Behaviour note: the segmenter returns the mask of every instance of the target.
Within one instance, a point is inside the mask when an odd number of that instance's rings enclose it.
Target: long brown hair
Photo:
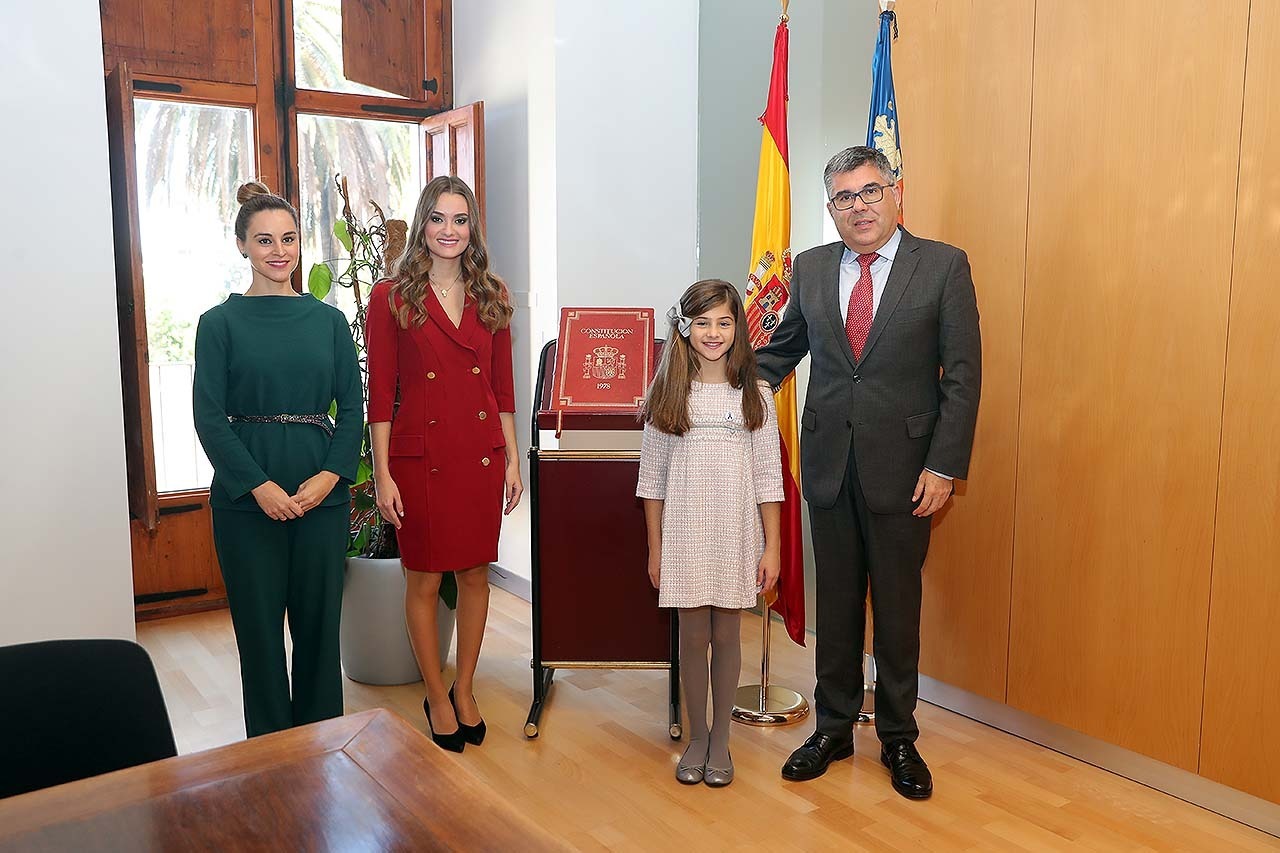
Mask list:
[[[420,326],[426,319],[426,294],[430,286],[429,275],[432,265],[432,258],[426,244],[425,231],[428,219],[442,195],[452,193],[465,199],[468,213],[470,236],[469,243],[461,258],[461,275],[467,297],[475,302],[480,322],[491,332],[508,327],[513,311],[505,283],[489,269],[489,256],[479,216],[478,204],[472,191],[465,182],[454,176],[439,176],[427,183],[418,200],[406,245],[393,270],[392,294],[401,297],[392,301],[400,328],[408,329],[410,322]]]
[[[750,346],[746,317],[740,296],[733,285],[723,280],[709,279],[696,282],[685,291],[679,302],[680,313],[691,320],[726,302],[735,319],[734,341],[725,357],[727,378],[731,386],[742,390],[743,417],[748,430],[757,430],[765,423],[765,408],[760,389],[756,358]],[[643,419],[664,432],[682,436],[690,427],[688,403],[692,382],[699,372],[698,358],[689,341],[680,331],[678,319],[670,324],[655,377],[647,393],[642,412]]]

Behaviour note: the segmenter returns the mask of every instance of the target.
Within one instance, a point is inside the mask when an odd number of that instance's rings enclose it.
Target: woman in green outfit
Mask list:
[[[337,636],[349,523],[350,483],[355,479],[363,424],[361,383],[355,350],[346,318],[338,309],[293,291],[290,278],[299,261],[299,219],[290,204],[257,182],[239,188],[240,209],[235,222],[237,245],[253,271],[249,289],[201,315],[197,332],[193,403],[196,431],[215,472],[210,491],[215,544],[225,583],[240,657],[246,730],[250,737],[340,715],[344,708]],[[292,691],[284,653],[283,625],[286,613],[293,645]],[[331,422],[327,414],[336,400],[336,418]]]

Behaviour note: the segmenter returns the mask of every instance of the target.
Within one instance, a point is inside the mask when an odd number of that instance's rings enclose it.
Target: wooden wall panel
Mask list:
[[[925,573],[921,671],[925,674],[997,701],[1005,701],[1012,554],[1026,225],[1034,6],[1021,0],[986,2],[946,0],[902,0],[897,5],[901,35],[894,47],[895,81],[903,133],[906,227],[919,236],[946,241],[965,249],[972,265],[981,318],[984,372],[978,425],[969,479],[936,523]]]
[[[1240,172],[1227,355],[1226,384],[1211,601],[1200,772],[1210,778],[1275,802],[1280,802],[1280,634],[1276,627],[1280,590],[1280,422],[1280,290],[1275,283],[1280,265],[1280,98],[1280,4],[1254,2],[1251,7]]]
[[[232,83],[255,84],[255,61],[253,39],[254,15],[253,0],[209,0],[202,2],[187,0],[100,0],[104,46],[104,68],[109,70],[126,61],[134,74],[149,74]],[[264,82],[271,80],[272,69],[264,69]]]
[[[1008,698],[1015,707],[1185,769],[1197,768],[1225,360],[1229,285],[1248,8],[1247,0],[1217,3],[1210,15],[1194,0],[1149,4],[1078,3],[1073,0],[1038,0],[1036,14],[1028,249]]]
[[[207,491],[169,493],[160,498],[162,523],[150,534],[135,520],[132,524],[132,550],[134,570],[134,595],[139,596],[161,594],[184,590],[203,589],[224,596],[225,590],[213,542],[211,513]]]

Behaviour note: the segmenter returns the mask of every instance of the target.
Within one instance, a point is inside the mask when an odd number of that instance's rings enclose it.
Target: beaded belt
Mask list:
[[[275,415],[228,415],[228,422],[261,423],[307,424],[319,427],[332,439],[334,428],[326,414],[277,414]]]

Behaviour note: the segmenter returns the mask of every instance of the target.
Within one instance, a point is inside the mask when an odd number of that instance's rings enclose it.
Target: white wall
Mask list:
[[[529,446],[528,424],[537,359],[544,342],[556,336],[561,305],[631,305],[655,307],[661,313],[696,278],[698,6],[685,0],[653,0],[642,4],[578,0],[470,0],[453,8],[455,103],[485,101],[487,228],[494,264],[515,292],[518,308],[514,322],[519,438],[522,449]],[[502,568],[526,579],[529,575],[529,518],[526,505],[505,521],[498,556]],[[580,447],[637,443],[638,433],[577,435]]]
[[[659,319],[697,276],[698,3],[687,0],[650,0],[644,3],[590,0],[559,0],[556,21],[556,129],[558,253],[557,300],[559,307],[576,305],[653,307]],[[564,433],[561,448],[639,448],[640,432]]]
[[[7,415],[0,422],[0,445],[4,450],[0,511],[0,644],[64,637],[134,637],[131,576],[99,10],[97,0],[67,0],[61,3],[8,3],[0,41],[0,103],[6,129],[0,136],[0,162],[5,164],[5,202],[0,208],[0,233],[7,235],[4,311],[0,313],[0,394]]]
[[[665,310],[696,277],[698,52],[698,3],[687,0],[647,0],[643,3],[593,0],[559,0],[556,18],[556,117],[558,256],[558,300],[560,305],[640,305]]]
[[[759,119],[765,104],[779,4],[776,0],[700,0],[698,174],[699,275],[744,283],[748,267],[761,131]],[[793,2],[790,7],[789,116],[790,169],[792,185],[792,244],[796,252],[836,238],[826,236],[828,223],[821,174],[827,160],[845,146],[863,144],[870,93],[870,58],[876,38],[878,7],[876,0],[823,0],[819,2]]]

